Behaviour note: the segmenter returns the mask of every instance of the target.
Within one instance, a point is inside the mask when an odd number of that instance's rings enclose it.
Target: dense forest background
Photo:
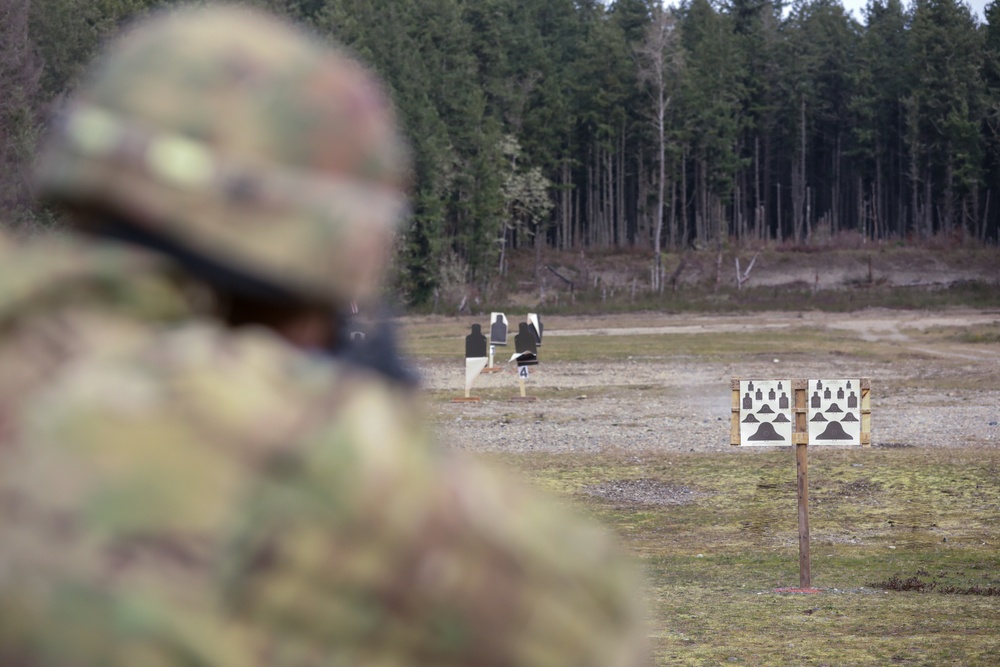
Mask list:
[[[871,0],[860,23],[835,0],[687,0],[674,9],[652,0],[259,0],[254,3],[289,16],[346,45],[379,71],[391,88],[415,151],[417,173],[412,224],[400,241],[396,264],[399,287],[413,303],[427,300],[444,280],[485,287],[503,276],[512,251],[531,247],[539,258],[549,249],[634,248],[649,252],[652,289],[664,280],[660,258],[665,251],[774,243],[815,244],[846,235],[867,240],[905,242],[943,236],[970,243],[997,243],[1000,224],[1000,3],[992,0],[981,23],[964,3],[953,0]],[[38,138],[48,117],[103,40],[132,18],[169,3],[163,0],[0,0],[0,215],[20,227],[49,224],[47,214],[31,203],[27,177]]]

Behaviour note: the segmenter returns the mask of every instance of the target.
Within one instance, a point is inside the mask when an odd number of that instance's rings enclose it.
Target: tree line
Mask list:
[[[992,0],[981,22],[960,0],[871,0],[859,21],[834,0],[686,0],[674,8],[648,0],[256,0],[349,47],[386,79],[414,148],[416,168],[412,222],[400,240],[396,264],[399,286],[413,302],[429,299],[446,269],[472,285],[486,285],[504,275],[511,251],[530,247],[540,258],[546,249],[641,248],[650,252],[653,288],[663,279],[659,258],[665,250],[771,243],[811,244],[845,233],[871,241],[920,239],[943,235],[966,241],[997,243],[1000,213],[1000,4]],[[26,174],[48,114],[75,81],[100,42],[133,17],[170,3],[162,0],[0,0],[0,210],[10,220],[44,225],[47,214],[30,203]]]

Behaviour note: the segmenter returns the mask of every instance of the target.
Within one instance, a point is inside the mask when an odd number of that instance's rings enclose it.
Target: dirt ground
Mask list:
[[[924,312],[875,309],[856,313],[767,313],[751,315],[668,316],[655,313],[600,317],[562,317],[546,320],[540,366],[532,369],[526,392],[540,398],[531,404],[505,400],[519,393],[513,369],[479,377],[473,391],[491,396],[475,404],[451,403],[448,396],[463,396],[464,360],[423,357],[415,360],[433,400],[432,409],[442,437],[456,447],[482,452],[592,452],[615,448],[631,451],[733,451],[729,443],[730,379],[735,376],[755,378],[872,378],[872,440],[875,447],[979,447],[1000,445],[1000,342],[962,342],[961,332],[984,325],[994,332],[1000,321],[1000,311],[960,310]],[[579,336],[606,337],[609,342],[626,335],[635,337],[635,354],[616,361],[545,361],[547,350],[572,346]],[[721,334],[731,341],[732,354],[643,354],[643,337],[668,337],[690,337]],[[822,333],[826,340],[848,341],[849,353],[826,350],[783,352],[779,333],[803,329]],[[740,339],[756,340],[758,353],[743,355],[738,353]],[[464,324],[456,322],[456,342],[468,331]],[[777,338],[772,348],[759,346],[770,337]]]

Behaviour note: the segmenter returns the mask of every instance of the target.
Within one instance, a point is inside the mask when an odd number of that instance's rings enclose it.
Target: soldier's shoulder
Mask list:
[[[13,317],[27,309],[36,311],[48,301],[79,299],[88,290],[92,296],[98,291],[125,293],[118,286],[139,283],[142,276],[162,271],[165,265],[164,261],[151,254],[115,244],[90,242],[61,234],[51,234],[28,240],[15,239],[5,234],[0,234],[0,321]]]
[[[321,460],[358,461],[366,456],[406,450],[405,443],[414,441],[414,433],[403,427],[396,393],[377,377],[353,371],[322,358],[308,357],[265,331],[232,332],[209,322],[190,321],[172,330],[138,339],[108,336],[104,327],[83,335],[98,340],[34,395],[19,417],[17,455],[4,457],[8,473],[0,469],[0,491],[15,491],[23,507],[54,506],[71,516],[84,515],[97,522],[110,545],[133,535],[179,532],[194,535],[221,535],[239,522],[248,490],[267,486],[289,462],[311,468]],[[57,498],[45,490],[61,488]]]
[[[155,332],[128,349],[97,351],[88,359],[80,359],[46,399],[47,420],[72,413],[103,415],[108,419],[118,419],[124,414],[145,414],[149,420],[169,419],[241,447],[264,449],[284,446],[320,427],[332,417],[348,410],[389,410],[401,401],[398,392],[377,376],[338,362],[323,354],[304,353],[268,331],[254,328],[234,331],[210,321],[192,319],[172,328]],[[103,384],[102,392],[92,389]]]

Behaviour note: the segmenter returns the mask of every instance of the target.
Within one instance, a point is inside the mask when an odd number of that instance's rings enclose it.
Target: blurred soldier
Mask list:
[[[630,574],[602,533],[471,462],[427,444],[410,395],[386,377],[314,352],[339,336],[328,313],[371,295],[405,204],[406,156],[383,92],[363,67],[281,23],[243,9],[184,9],[133,29],[101,60],[55,126],[38,163],[40,193],[64,207],[79,237],[4,248],[0,256],[0,665],[22,667],[310,667],[323,665],[626,666],[641,662],[642,633]]]

